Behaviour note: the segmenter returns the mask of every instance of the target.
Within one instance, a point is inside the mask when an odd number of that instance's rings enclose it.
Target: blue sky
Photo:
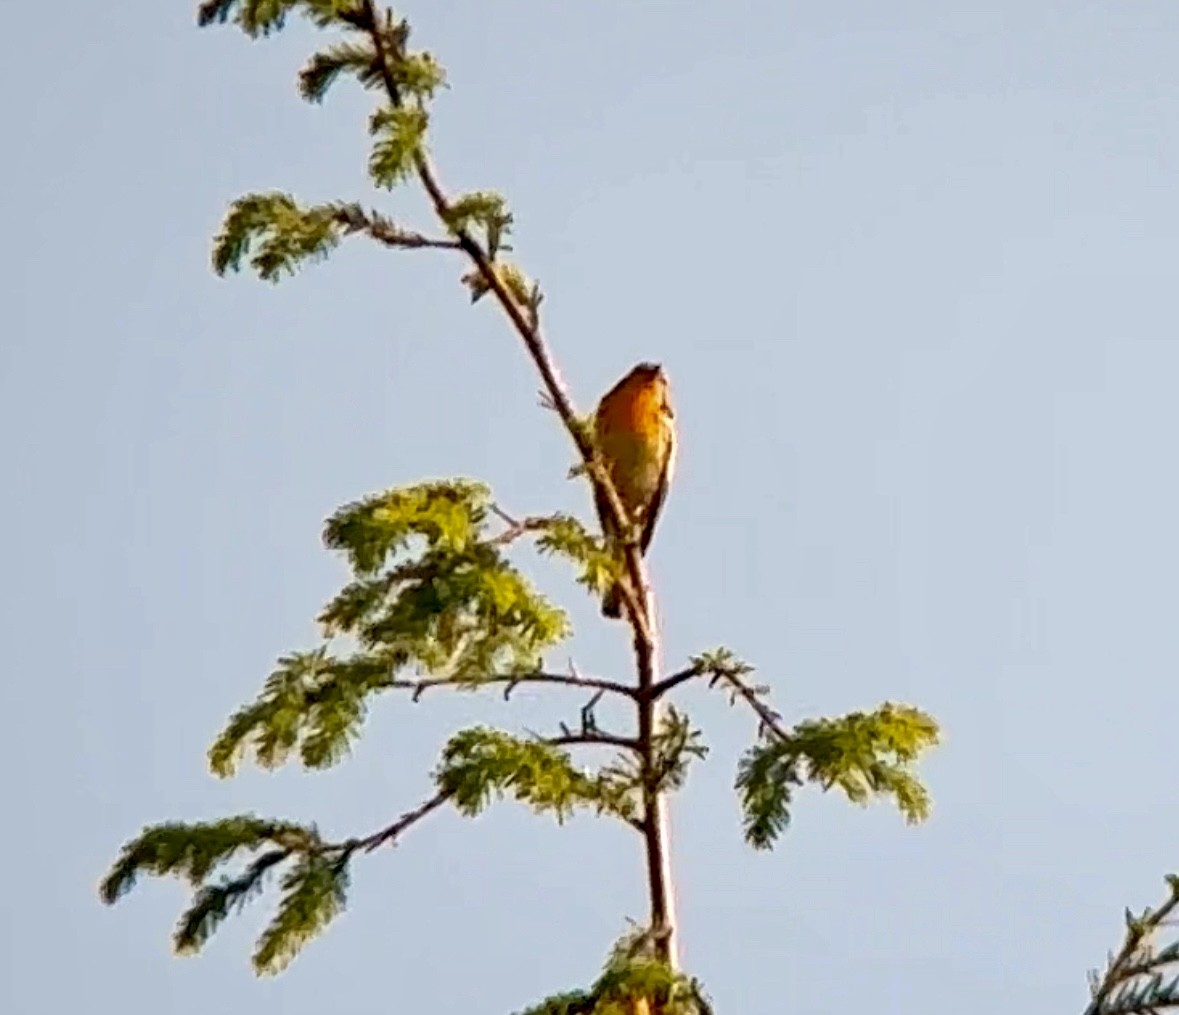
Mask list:
[[[1179,9],[1171,2],[995,2],[986,14],[934,2],[481,3],[438,0],[406,8],[423,43],[449,67],[453,88],[437,105],[434,154],[450,188],[501,188],[517,212],[520,259],[544,284],[552,345],[583,409],[637,358],[663,360],[674,384],[682,441],[679,477],[653,549],[669,665],[722,642],[756,664],[789,719],[909,700],[941,719],[946,743],[923,768],[937,805],[927,826],[808,791],[776,853],[755,855],[742,844],[731,778],[753,724],[702,689],[684,697],[714,749],[673,806],[683,954],[725,1013],[1080,1011],[1087,972],[1117,940],[1123,906],[1153,903],[1178,860],[1169,718],[1179,706],[1174,615],[1179,571],[1175,303],[1179,242]],[[185,898],[178,885],[151,882],[113,911],[99,906],[94,886],[122,842],[147,822],[250,810],[316,820],[333,835],[371,830],[428,792],[427,773],[448,731],[477,717],[539,725],[576,711],[581,699],[383,701],[355,758],[329,774],[249,773],[224,784],[206,773],[203,752],[229,712],[253,695],[277,654],[313,643],[312,617],[345,574],[317,543],[322,518],[364,492],[440,474],[482,477],[517,512],[587,508],[584,490],[563,480],[571,449],[535,399],[537,382],[516,341],[489,306],[468,307],[453,257],[351,246],[280,288],[211,276],[208,244],[229,199],[248,189],[287,188],[306,201],[356,196],[428,225],[417,195],[372,196],[364,181],[366,98],[345,86],[321,109],[299,103],[292,78],[313,41],[301,30],[268,45],[194,27],[193,2],[61,3],[51,18],[31,3],[6,11],[0,84],[4,87],[0,371],[5,674],[1,689],[8,920],[0,923],[0,995],[11,1012],[204,1012],[215,1006],[299,1015],[321,1010],[510,1012],[553,990],[588,981],[627,916],[643,916],[641,856],[625,832],[581,818],[562,831],[510,804],[469,823],[448,812],[358,868],[350,911],[278,980],[254,980],[247,960],[265,905],[228,926],[198,959],[173,959],[167,937]],[[582,671],[615,674],[627,663],[625,639],[551,566],[536,574],[570,605],[579,633],[569,649]]]

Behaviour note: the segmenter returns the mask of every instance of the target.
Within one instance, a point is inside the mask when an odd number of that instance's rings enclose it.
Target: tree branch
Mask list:
[[[383,686],[412,691],[412,698],[416,702],[424,692],[432,688],[448,686],[470,688],[476,688],[486,685],[505,685],[504,696],[508,697],[518,684],[543,684],[594,689],[634,698],[637,692],[633,687],[617,682],[595,678],[587,678],[550,673],[532,673],[515,675],[491,676],[474,679],[446,678],[426,678],[419,680],[403,680],[395,679]]]
[[[519,520],[504,511],[497,505],[491,504],[491,510],[507,527],[505,531],[494,537],[489,541],[491,545],[505,545],[528,533],[545,529],[551,522],[550,518],[543,516],[529,516]]]
[[[651,696],[655,699],[659,699],[678,686],[694,678],[702,675],[705,671],[696,664],[658,681],[651,689]]]
[[[376,213],[365,213],[359,206],[349,205],[338,210],[337,219],[350,232],[364,232],[373,239],[389,247],[414,249],[421,248],[463,250],[461,242],[452,238],[432,238],[416,231],[402,229],[384,216]],[[505,244],[500,249],[511,252],[512,247]]]
[[[357,851],[372,852],[385,845],[395,845],[397,840],[403,833],[447,802],[453,793],[442,789],[416,807],[402,814],[390,824],[364,837],[356,837],[339,842],[322,844],[314,851],[323,853],[338,852],[343,860]],[[591,745],[616,747],[637,752],[639,748],[636,739],[593,731],[574,734],[572,733],[554,737],[537,738],[542,742],[551,746]]]
[[[640,749],[639,741],[635,738],[592,731],[578,733],[566,733],[559,736],[541,738],[541,742],[551,746],[591,745],[606,746],[612,746],[638,753]]]
[[[501,279],[489,255],[466,228],[453,229],[458,244],[468,255],[519,335],[540,374],[547,394],[575,444],[594,483],[603,493],[616,532],[629,532],[627,513],[607,472],[598,460],[592,442],[581,428],[570,397],[550,354],[539,326],[538,300],[531,306],[521,306]],[[646,639],[650,639],[650,622],[641,593],[643,582],[639,548],[634,539],[629,539],[624,546],[629,582],[620,583],[632,625]],[[366,0],[359,16],[369,34],[380,65],[382,82],[392,105],[400,109],[404,103],[393,74],[375,3],[371,0]],[[414,153],[415,171],[441,222],[452,221],[451,206],[428,156],[421,150]]]
[[[1148,963],[1143,963],[1142,949],[1149,946],[1149,939],[1160,927],[1165,925],[1167,919],[1179,906],[1179,878],[1172,875],[1167,878],[1170,895],[1157,910],[1146,910],[1139,918],[1135,918],[1127,911],[1127,932],[1121,949],[1110,961],[1105,974],[1099,979],[1093,974],[1092,1000],[1085,1010],[1085,1015],[1096,1015],[1105,1010],[1107,1004],[1119,988],[1129,985],[1134,978],[1157,969]]]
[[[739,697],[747,703],[759,719],[759,733],[770,733],[785,743],[794,739],[792,735],[782,724],[782,716],[764,700],[769,688],[750,684],[743,676],[750,668],[726,655],[711,657],[703,656],[693,660],[690,666],[657,682],[651,689],[651,697],[659,699],[681,684],[697,677],[708,675],[710,687],[726,684],[734,700]]]
[[[735,692],[746,701],[759,718],[759,732],[769,732],[783,742],[788,742],[794,739],[790,732],[782,725],[782,716],[762,699],[757,690],[735,674],[721,678],[732,686]]]
[[[326,845],[323,851],[340,851],[343,858],[359,850],[371,852],[384,845],[394,845],[398,837],[413,825],[427,816],[448,800],[452,794],[448,791],[440,791],[415,808],[402,814],[392,823],[365,837],[350,839],[340,843]]]

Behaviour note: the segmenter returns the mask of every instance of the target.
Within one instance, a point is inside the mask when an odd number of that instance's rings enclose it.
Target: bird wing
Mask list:
[[[675,464],[676,446],[674,430],[669,429],[664,465],[661,471],[658,485],[647,508],[640,540],[640,552],[645,555],[653,536],[655,527],[660,514],[671,482]]]
[[[593,484],[595,505],[600,525],[604,535],[609,536],[613,530],[613,526],[610,521],[611,516],[606,498],[596,483]]]

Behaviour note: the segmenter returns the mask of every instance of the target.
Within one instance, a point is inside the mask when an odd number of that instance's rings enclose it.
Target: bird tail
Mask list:
[[[610,619],[618,619],[621,615],[621,594],[618,584],[610,585],[603,597],[601,611],[603,616]]]

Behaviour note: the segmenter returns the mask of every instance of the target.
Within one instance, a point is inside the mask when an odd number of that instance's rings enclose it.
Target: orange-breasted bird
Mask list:
[[[594,419],[595,441],[618,495],[632,522],[640,527],[640,552],[645,555],[649,545],[672,478],[676,448],[673,410],[670,403],[668,380],[660,364],[640,362],[601,398]],[[621,591],[615,584],[603,596],[602,613],[609,618],[618,618],[621,613]],[[596,508],[604,534],[612,541],[617,535],[610,520],[605,498],[595,493]]]

